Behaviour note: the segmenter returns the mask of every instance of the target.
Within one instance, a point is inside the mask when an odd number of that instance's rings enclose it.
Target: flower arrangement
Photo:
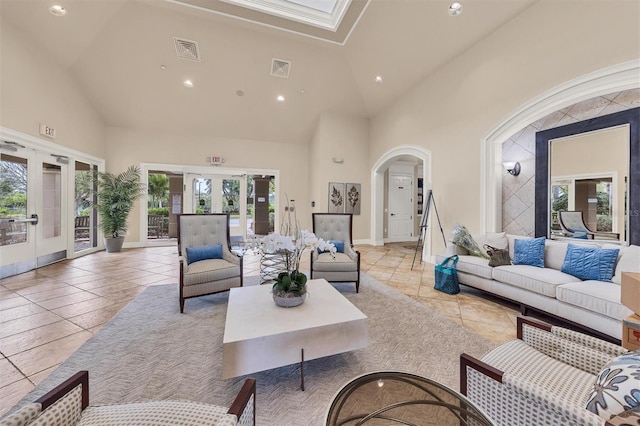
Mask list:
[[[452,241],[454,244],[464,248],[468,250],[470,254],[476,256],[484,258],[489,260],[489,257],[484,251],[480,249],[478,245],[464,226],[458,224],[453,228],[452,233]]]
[[[277,233],[272,233],[266,236],[259,242],[258,249],[264,253],[279,253],[284,257],[285,263],[285,270],[279,274],[273,286],[273,293],[281,297],[299,297],[306,293],[307,276],[299,270],[302,255],[305,249],[328,251],[333,255],[336,251],[335,246],[331,243],[317,237],[313,233],[308,230],[299,230],[295,238],[289,235],[281,235]]]

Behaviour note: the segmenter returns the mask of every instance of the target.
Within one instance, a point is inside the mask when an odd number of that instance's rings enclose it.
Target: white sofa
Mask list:
[[[447,248],[447,255],[436,255],[436,262],[440,264],[448,255],[459,254],[459,261],[457,265],[459,282],[519,303],[523,314],[530,308],[540,311],[620,340],[622,332],[622,319],[634,313],[620,302],[621,272],[640,272],[640,246],[624,246],[603,241],[568,239],[560,241],[547,239],[545,245],[544,268],[526,265],[511,265],[492,267],[488,266],[489,261],[483,258],[469,255],[467,251],[450,243]],[[612,282],[594,281],[585,281],[561,271],[569,242],[577,244],[597,245],[603,248],[616,248],[620,249]],[[472,235],[481,248],[485,243],[497,248],[508,248],[512,261],[514,257],[514,239],[527,239],[532,238],[502,233],[489,233],[481,235]]]

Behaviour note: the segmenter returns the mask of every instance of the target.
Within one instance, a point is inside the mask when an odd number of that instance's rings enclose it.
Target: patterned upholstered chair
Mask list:
[[[608,415],[598,415],[586,408],[596,386],[596,379],[608,378],[608,363],[629,352],[624,348],[590,336],[528,318],[518,317],[517,339],[500,345],[483,356],[481,361],[463,353],[460,358],[460,390],[472,403],[490,416],[498,426],[524,425],[575,426],[597,425],[604,426],[617,425],[616,420],[625,414],[618,415],[610,419]],[[633,382],[633,378],[629,376],[629,382]],[[598,399],[590,400],[590,405]]]
[[[146,426],[177,424],[181,425],[200,426],[204,424],[217,426],[238,425],[246,426],[255,425],[255,401],[256,385],[254,379],[247,379],[232,404],[230,408],[210,404],[180,400],[172,400],[154,401],[116,405],[89,406],[89,384],[87,371],[80,371],[70,378],[34,402],[26,405],[0,421],[0,425],[5,426],[31,425],[98,426],[142,425]]]
[[[356,292],[359,292],[360,276],[360,253],[353,248],[352,241],[352,214],[313,213],[312,217],[313,221],[313,231],[316,236],[327,241],[338,242],[335,246],[343,245],[343,252],[339,252],[332,256],[328,253],[319,254],[316,250],[311,253],[311,269],[310,274],[312,279],[317,278],[323,278],[330,282],[354,282],[356,287]]]
[[[178,225],[178,248],[180,256],[180,312],[184,312],[185,299],[229,290],[231,288],[243,286],[243,259],[230,251],[229,222],[229,214],[184,214],[179,216]]]

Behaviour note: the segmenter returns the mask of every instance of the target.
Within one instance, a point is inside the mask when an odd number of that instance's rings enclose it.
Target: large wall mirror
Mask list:
[[[627,110],[536,133],[536,164],[535,235],[549,237],[569,235],[559,219],[559,211],[573,211],[580,212],[586,226],[597,234],[588,236],[605,240],[617,240],[629,244],[640,245],[640,107]]]

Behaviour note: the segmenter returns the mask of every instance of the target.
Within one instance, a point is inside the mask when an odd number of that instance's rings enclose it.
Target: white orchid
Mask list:
[[[264,253],[282,253],[286,258],[286,271],[290,273],[293,272],[299,272],[299,267],[302,255],[305,249],[328,251],[332,255],[336,253],[336,248],[334,244],[317,237],[315,234],[308,230],[300,230],[297,234],[295,240],[292,236],[282,235],[275,233],[271,233],[263,238],[258,245],[258,250]]]

